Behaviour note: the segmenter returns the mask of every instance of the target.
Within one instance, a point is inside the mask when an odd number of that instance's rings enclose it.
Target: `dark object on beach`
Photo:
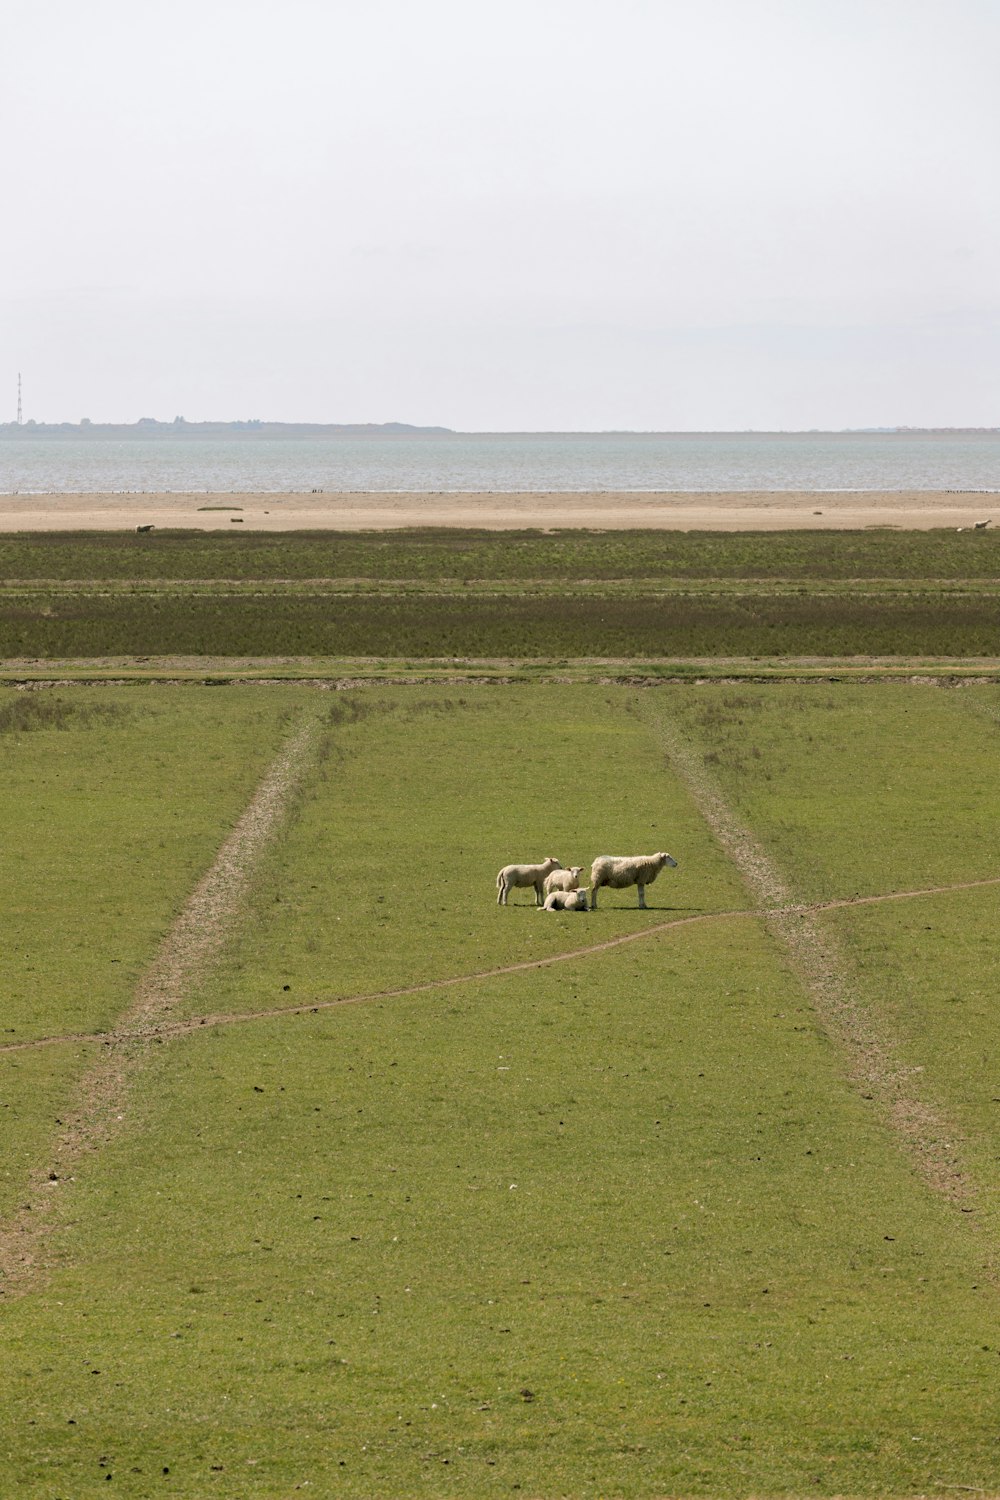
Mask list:
[[[139,534],[151,533],[154,528],[153,524],[145,524],[136,526],[136,532]]]
[[[230,517],[231,524],[243,524],[243,517]]]

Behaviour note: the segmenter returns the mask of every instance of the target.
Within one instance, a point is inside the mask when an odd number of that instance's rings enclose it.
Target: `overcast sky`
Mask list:
[[[472,429],[717,429],[1000,424],[1000,6],[993,0],[280,0],[33,0],[4,8],[0,77],[3,231],[0,237],[0,421],[15,416],[17,371],[23,371],[25,415],[41,420],[232,419],[406,421]]]

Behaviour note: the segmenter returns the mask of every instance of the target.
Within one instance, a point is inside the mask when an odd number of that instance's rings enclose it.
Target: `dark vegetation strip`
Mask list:
[[[298,593],[258,598],[82,595],[25,595],[0,605],[0,657],[43,658],[155,655],[234,656],[519,657],[523,658],[757,656],[992,656],[1000,652],[1000,607],[995,599],[924,594],[872,597],[753,595],[728,597],[565,597],[329,596]]]
[[[143,535],[115,532],[19,533],[0,538],[0,579],[261,579],[314,579],[321,578],[517,580],[736,578],[839,579],[1000,579],[1000,532],[823,531],[763,532],[568,531],[547,535],[537,531],[493,532],[430,527],[396,532],[215,533],[164,531]]]

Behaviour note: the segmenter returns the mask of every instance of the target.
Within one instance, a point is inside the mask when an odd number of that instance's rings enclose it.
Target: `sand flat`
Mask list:
[[[204,494],[145,493],[0,495],[0,531],[133,530],[138,526],[231,531],[380,530],[426,526],[491,529],[601,529],[752,530],[970,527],[996,514],[1000,525],[1000,496],[989,493],[914,490],[883,492],[599,492],[367,493]]]

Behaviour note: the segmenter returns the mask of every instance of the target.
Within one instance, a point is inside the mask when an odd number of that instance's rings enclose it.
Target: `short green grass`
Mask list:
[[[119,1134],[66,1187],[54,1274],[27,1298],[3,1304],[0,1452],[11,1493],[40,1497],[340,1494],[349,1495],[898,1495],[998,1489],[995,1414],[1000,1376],[990,1236],[924,1186],[871,1104],[849,1086],[784,953],[746,908],[750,899],[666,762],[663,729],[688,737],[804,898],[906,888],[993,874],[962,775],[987,767],[994,728],[989,689],[755,688],[753,710],[732,701],[732,688],[464,687],[373,690],[330,697],[319,757],[283,838],[264,862],[222,963],[188,1008],[239,1013],[487,970],[644,930],[641,941],[541,968],[297,1015],[203,1027],[154,1050]],[[113,766],[137,765],[167,737],[175,767],[131,852],[116,875],[94,839],[87,852],[104,933],[138,910],[151,840],[183,797],[181,768],[200,758],[213,766],[164,871],[172,879],[133,947],[135,965],[239,805],[306,690],[232,689],[135,689],[106,701],[149,704],[149,713],[90,719],[79,733],[73,775],[98,777],[82,746],[100,744],[107,781],[92,783],[94,825],[115,829]],[[932,985],[887,989],[884,1010],[943,1098],[992,1045],[987,987],[974,958],[995,908],[946,896],[937,919],[955,952],[965,1034],[938,1058]],[[681,862],[650,888],[647,914],[623,891],[586,917],[495,906],[498,864],[552,852],[568,863],[627,848],[669,848]],[[913,925],[928,899],[850,914],[861,981],[874,1004],[896,952],[904,974],[934,967]],[[28,1070],[11,1109],[54,1114],[83,1057],[69,1046],[20,1056]],[[84,1009],[50,964],[37,982],[38,1029],[106,1024],[107,1000]],[[70,727],[19,733],[21,801],[53,774]],[[960,1123],[979,1142],[972,1163],[986,1189],[995,1183],[979,1089]],[[912,775],[878,800],[893,738],[904,743]],[[947,731],[950,778],[935,787],[933,751]],[[71,703],[99,703],[92,689],[62,689]],[[655,923],[688,915],[703,920],[648,934]],[[883,946],[884,965],[869,972],[859,960]],[[40,922],[23,951],[45,952]]]
[[[338,718],[330,726],[318,771],[286,840],[260,872],[258,909],[206,994],[192,995],[191,1008],[260,1009],[291,995],[297,1002],[353,995],[536,959],[675,918],[744,906],[746,894],[709,839],[683,788],[670,776],[636,713],[634,693],[618,688],[559,688],[466,686],[450,690],[397,688],[337,695]],[[497,907],[495,879],[501,864],[556,856],[564,866],[582,865],[584,885],[596,854],[619,852],[618,845],[653,851],[677,840],[689,851],[683,885],[668,872],[648,891],[648,912],[637,911],[636,891],[606,894],[599,911],[577,924],[536,911],[533,890],[514,891],[507,909]],[[581,783],[601,790],[598,797],[580,795]],[[641,776],[646,794],[638,800],[632,788]]]
[[[149,955],[240,813],[306,697],[294,688],[265,693],[223,688],[197,698],[176,689],[154,687],[136,692],[118,688],[40,690],[29,693],[0,689],[0,809],[9,857],[0,864],[0,909],[4,914],[4,1039],[20,1041],[50,1032],[106,1030],[121,1013]]]
[[[284,1494],[306,1482],[321,1493],[476,1495],[522,1490],[529,1494],[928,1493],[943,1483],[988,1483],[995,1461],[993,1416],[1000,1366],[987,1326],[992,1300],[962,1222],[920,1189],[857,1097],[850,1094],[769,944],[755,927],[733,919],[620,962],[609,955],[546,977],[500,980],[438,996],[199,1035],[158,1058],[134,1125],[87,1175],[77,1194],[71,1263],[47,1291],[9,1314],[6,1419],[13,1477],[23,1493],[86,1493],[109,1471],[122,1494]]]
[[[644,701],[651,715],[678,716],[732,802],[806,900],[829,900],[1000,879],[1000,864],[992,819],[992,785],[1000,737],[1000,695],[994,687],[972,685],[950,690],[913,682],[878,686],[708,687],[688,694],[671,688]],[[915,1070],[919,1093],[957,1124],[963,1151],[976,1165],[983,1235],[992,1234],[1000,1209],[1000,1064],[994,1019],[997,984],[996,936],[1000,915],[1000,884],[827,913],[822,919],[839,935],[860,994],[899,1040],[904,1064]]]
[[[161,937],[239,814],[304,700],[300,689],[264,694],[224,688],[196,699],[175,689],[150,687],[137,692],[119,688],[0,690],[0,804],[6,856],[0,864],[0,910],[3,914],[1,1045],[67,1032],[90,1036],[114,1026]],[[42,1141],[50,1139],[68,1090],[96,1051],[91,1044],[68,1044],[38,1053],[16,1052],[0,1055],[0,1120],[4,1131],[0,1163],[0,1212],[10,1210],[23,1190],[26,1163],[38,1160]]]
[[[640,700],[651,719],[666,715],[690,736],[734,806],[759,833],[806,899],[821,900],[921,888],[1000,874],[989,806],[989,790],[1000,740],[1000,692],[994,687],[969,686],[950,691],[934,684],[911,684],[707,685],[690,690],[669,686]]]
[[[920,1094],[938,1106],[959,1130],[963,1154],[972,1167],[977,1187],[976,1213],[983,1235],[994,1237],[1000,1216],[1000,1045],[996,1023],[996,999],[1000,985],[1000,959],[995,938],[1000,921],[1000,886],[839,913],[833,922],[869,995],[877,997],[878,1008],[900,1040],[903,1062],[916,1070]]]

